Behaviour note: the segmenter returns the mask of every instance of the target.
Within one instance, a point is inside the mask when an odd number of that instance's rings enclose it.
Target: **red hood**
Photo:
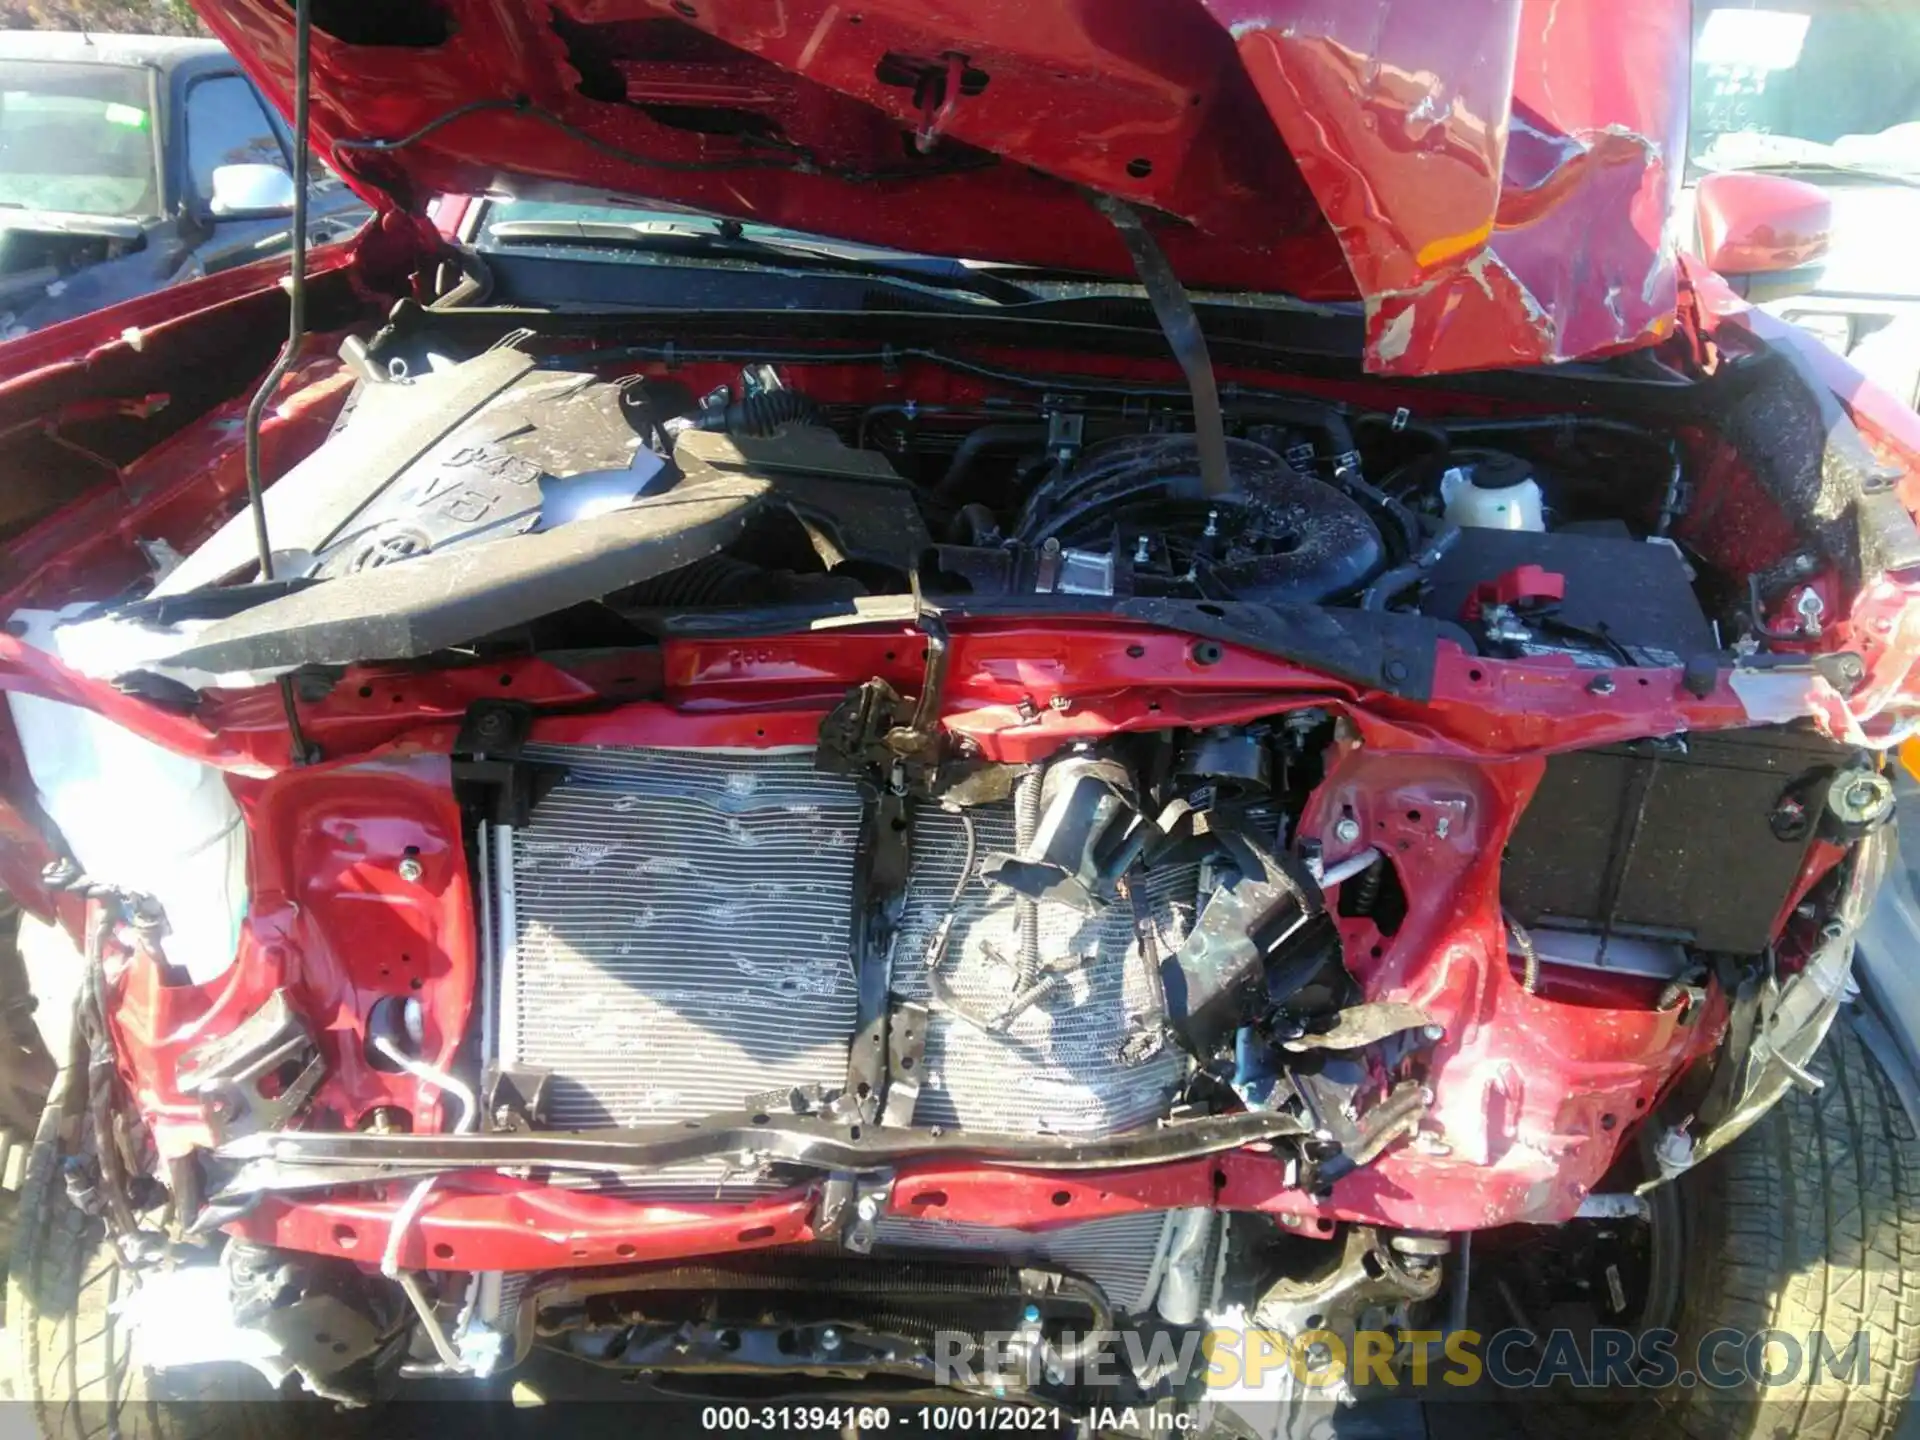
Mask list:
[[[1404,374],[1535,364],[1651,344],[1672,329],[1676,282],[1664,231],[1680,178],[1689,49],[1688,0],[380,0],[315,0],[314,128],[322,153],[363,192],[420,210],[435,193],[584,186],[903,249],[1130,275],[1127,253],[1085,192],[1109,192],[1149,212],[1174,267],[1190,285],[1365,302],[1369,369]],[[208,21],[284,106],[292,67],[291,6],[284,0],[197,0]]]

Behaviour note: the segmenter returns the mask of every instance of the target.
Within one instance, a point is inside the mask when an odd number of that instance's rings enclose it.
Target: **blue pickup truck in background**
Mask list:
[[[125,35],[0,31],[0,339],[6,339],[174,284],[287,250],[294,197],[289,133],[224,47],[212,41]],[[314,162],[308,225],[313,244],[339,238],[359,227],[371,213],[336,177]]]

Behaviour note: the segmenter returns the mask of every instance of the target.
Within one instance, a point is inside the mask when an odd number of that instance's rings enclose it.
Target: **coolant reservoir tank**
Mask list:
[[[1545,531],[1541,491],[1526,462],[1515,456],[1497,454],[1461,460],[1443,473],[1440,486],[1446,520],[1453,525],[1514,531]]]

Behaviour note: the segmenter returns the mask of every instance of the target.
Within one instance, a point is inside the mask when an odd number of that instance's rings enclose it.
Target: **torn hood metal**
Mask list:
[[[1393,375],[1525,366],[1655,344],[1674,326],[1676,279],[1666,225],[1681,180],[1690,32],[1687,0],[383,0],[380,5],[314,0],[313,116],[318,147],[367,199],[420,211],[440,193],[613,193],[911,251],[1131,277],[1126,251],[1087,195],[1109,193],[1148,213],[1174,267],[1190,287],[1363,303],[1368,368]],[[291,94],[292,7],[283,0],[195,0],[203,15],[286,111]]]

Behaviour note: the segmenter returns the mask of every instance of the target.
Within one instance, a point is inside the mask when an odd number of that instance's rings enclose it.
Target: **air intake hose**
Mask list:
[[[721,431],[737,437],[769,438],[785,425],[811,423],[818,419],[820,409],[811,398],[798,391],[782,389],[755,394],[703,413],[698,428],[709,431]]]

